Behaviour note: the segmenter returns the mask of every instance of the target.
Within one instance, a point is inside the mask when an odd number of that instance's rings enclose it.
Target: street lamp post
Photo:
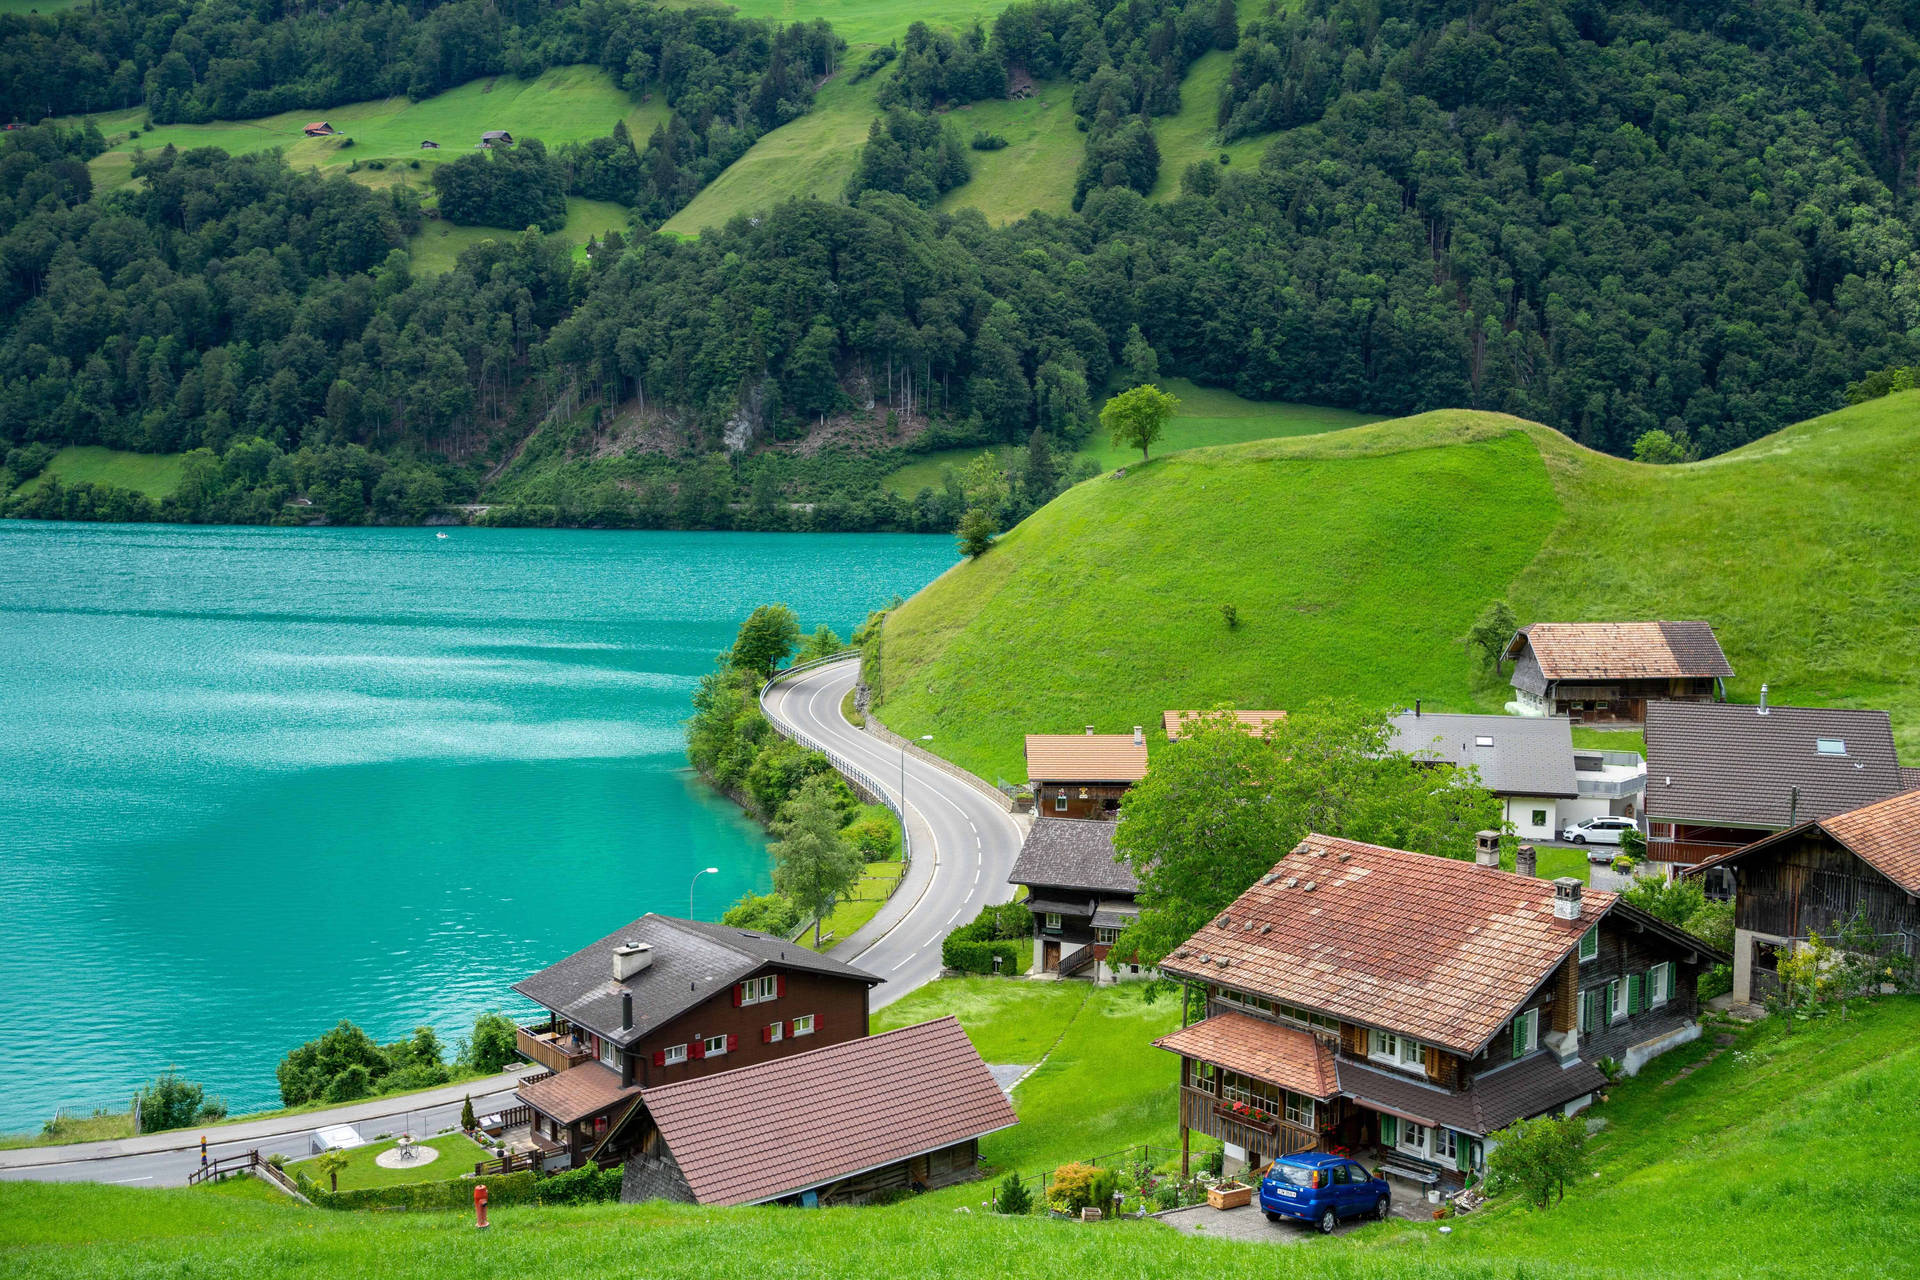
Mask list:
[[[690,882],[689,893],[689,918],[694,918],[694,888],[700,875],[705,874],[713,874],[719,872],[717,867],[708,867],[696,872]]]

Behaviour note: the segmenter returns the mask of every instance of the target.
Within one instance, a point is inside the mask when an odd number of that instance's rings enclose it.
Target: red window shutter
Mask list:
[[[744,1002],[744,984],[740,983],[733,984],[732,997],[732,1002],[734,1007],[741,1007]]]
[[[783,973],[776,976],[776,995],[783,998],[786,994],[786,977]]]
[[[791,1038],[792,1032],[792,1025],[791,1021],[787,1021],[780,1024],[782,1032],[782,1039]]]
[[[654,1052],[653,1057],[653,1065],[657,1067],[664,1067],[666,1054],[664,1049],[659,1049]]]
[[[762,1043],[771,1043],[773,1038],[773,1032],[775,1024],[768,1024],[762,1028]]]
[[[726,1039],[726,1047],[729,1052],[737,1050],[738,1044],[738,1035],[729,1033]]]
[[[696,1035],[688,1044],[688,1055],[690,1059],[703,1059],[705,1055],[705,1049],[704,1040]]]

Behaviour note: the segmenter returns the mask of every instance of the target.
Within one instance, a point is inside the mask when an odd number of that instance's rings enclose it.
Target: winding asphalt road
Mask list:
[[[940,974],[940,945],[948,930],[973,918],[983,906],[1009,901],[1014,889],[1006,880],[1025,834],[1021,825],[993,798],[942,769],[894,748],[847,722],[839,708],[858,678],[859,661],[851,659],[807,669],[766,689],[761,698],[764,711],[776,725],[899,801],[904,781],[904,803],[913,856],[899,889],[870,923],[834,949],[834,956],[886,980],[873,994],[872,1005],[880,1008]]]

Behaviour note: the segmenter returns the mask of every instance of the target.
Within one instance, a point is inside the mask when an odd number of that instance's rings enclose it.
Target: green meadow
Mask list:
[[[940,0],[927,4],[904,3],[899,0],[741,0],[731,6],[744,16],[768,19],[784,24],[824,19],[854,48],[847,54],[846,65],[852,67],[865,52],[856,46],[883,44],[903,36],[913,22],[920,21],[932,26],[963,30],[976,21],[989,28],[1004,5],[1004,0]]]
[[[89,445],[62,447],[43,472],[18,488],[20,493],[31,492],[44,485],[48,476],[56,476],[63,485],[82,483],[136,490],[156,500],[166,497],[177,488],[181,478],[183,454],[146,454]]]
[[[377,1163],[377,1157],[398,1147],[397,1138],[347,1150],[348,1163],[337,1172],[338,1191],[348,1191],[426,1181],[452,1180],[471,1173],[474,1163],[490,1158],[490,1153],[462,1133],[450,1133],[420,1141],[416,1147],[431,1149],[438,1154],[429,1163],[407,1167],[385,1168]],[[315,1158],[288,1164],[288,1173],[303,1172],[324,1190],[335,1185],[330,1177],[321,1171]]]
[[[1194,162],[1204,160],[1218,163],[1224,155],[1230,167],[1255,169],[1274,135],[1262,135],[1222,145],[1217,140],[1218,109],[1231,66],[1232,53],[1215,49],[1194,61],[1181,85],[1181,109],[1177,114],[1154,121],[1155,140],[1162,158],[1159,176],[1149,198],[1166,201],[1179,196],[1182,173]],[[1242,3],[1242,21],[1247,20],[1249,5]]]
[[[1751,699],[1766,681],[1777,703],[1890,708],[1904,757],[1920,758],[1920,593],[1909,548],[1920,542],[1919,391],[1831,413],[1707,462],[1659,468],[1595,453],[1542,426],[1497,414],[1450,410],[1328,434],[1188,451],[1080,484],[1006,534],[982,558],[956,566],[895,613],[886,629],[882,720],[902,734],[934,733],[943,753],[984,776],[1023,777],[1022,734],[1156,723],[1165,706],[1287,707],[1322,695],[1457,710],[1499,710],[1508,687],[1467,654],[1459,639],[1489,600],[1506,597],[1522,619],[1705,618],[1714,624],[1736,673],[1731,695]],[[1241,625],[1228,630],[1219,608],[1234,603]]]
[[[1062,81],[1036,83],[1031,98],[979,102],[951,111],[946,117],[964,142],[983,130],[1007,139],[1007,147],[990,151],[968,150],[972,179],[943,197],[938,207],[947,211],[976,207],[992,223],[1003,225],[1036,210],[1052,215],[1070,212],[1074,181],[1084,146],[1084,135],[1076,127],[1070,83]]]

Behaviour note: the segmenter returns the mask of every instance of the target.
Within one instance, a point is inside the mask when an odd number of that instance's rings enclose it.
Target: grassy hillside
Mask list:
[[[1233,54],[1214,49],[1194,61],[1181,85],[1181,110],[1175,115],[1154,121],[1155,138],[1161,157],[1161,168],[1150,198],[1165,201],[1179,196],[1182,172],[1195,161],[1208,160],[1217,163],[1224,153],[1233,167],[1256,168],[1273,135],[1244,138],[1222,146],[1217,141],[1217,115]],[[1240,5],[1243,23],[1250,15],[1251,4]]]
[[[60,450],[41,474],[20,487],[19,492],[28,492],[44,485],[47,476],[57,476],[62,484],[89,483],[136,490],[156,500],[166,497],[179,486],[182,467],[180,454],[146,454],[111,449],[103,446],[70,446]]]
[[[1223,389],[1198,386],[1187,379],[1162,379],[1161,386],[1181,399],[1180,409],[1153,452],[1165,455],[1192,448],[1338,430],[1376,420],[1357,411],[1300,404],[1248,400]],[[910,497],[926,487],[937,488],[943,483],[942,471],[945,466],[963,466],[982,451],[975,447],[935,451],[919,457],[887,476],[883,483],[894,491]],[[1093,458],[1104,470],[1129,465],[1139,460],[1138,450],[1116,445],[1096,428],[1076,454]]]
[[[1810,421],[1708,462],[1660,469],[1589,452],[1548,429],[1496,414],[1449,410],[1327,435],[1189,452],[1079,485],[1004,537],[984,558],[952,569],[896,613],[886,632],[882,717],[899,732],[935,735],[935,748],[987,777],[1023,778],[1022,733],[1154,725],[1167,706],[1284,706],[1325,694],[1453,709],[1499,709],[1508,691],[1469,659],[1457,641],[1489,599],[1507,597],[1524,620],[1669,617],[1712,620],[1735,669],[1734,696],[1751,698],[1765,680],[1777,702],[1889,707],[1905,759],[1920,758],[1920,530],[1911,495],[1920,491],[1920,391],[1864,404]],[[1218,610],[1233,602],[1243,625],[1228,632]]]
[[[1059,81],[1037,84],[1030,99],[979,102],[956,110],[948,118],[965,142],[979,130],[1003,136],[1009,145],[996,151],[967,151],[973,177],[944,197],[938,207],[949,210],[975,206],[993,223],[1012,222],[1034,210],[1057,215],[1070,212],[1074,181],[1084,147],[1084,135],[1076,127],[1070,83]]]
[[[1328,1240],[1277,1227],[1293,1248],[1180,1235],[1154,1221],[1083,1225],[985,1215],[980,1185],[882,1210],[698,1210],[657,1205],[502,1209],[485,1235],[463,1214],[352,1214],[300,1208],[241,1183],[242,1193],[0,1182],[0,1257],[19,1280],[195,1275],[372,1274],[404,1280],[499,1280],[587,1270],[670,1278],[740,1273],[760,1276],[1000,1277],[1027,1273],[1040,1255],[1060,1274],[1168,1278],[1221,1273],[1281,1277],[1416,1280],[1514,1275],[1536,1278],[1904,1277],[1920,1273],[1920,1178],[1894,1135],[1920,1104],[1920,1002],[1908,997],[1786,1032],[1767,1023],[1667,1054],[1595,1112],[1608,1125],[1591,1143],[1593,1173],[1544,1213],[1507,1202],[1454,1222],[1444,1238],[1434,1225],[1394,1221]],[[968,1028],[978,1041],[1030,1054],[1057,1040],[1058,1075],[1087,1087],[1081,1116],[1097,1126],[1111,1088],[1136,1071],[1135,1061],[1073,1060],[1076,1026],[1094,1021],[1135,1041],[1147,1034],[1136,995],[1076,990],[1077,1006],[1049,985],[1003,983],[1004,995],[976,996],[966,983],[952,997],[976,1010]],[[1037,1073],[1015,1096],[1026,1125],[1047,1127],[1032,1103]],[[1104,1152],[1119,1130],[1076,1135]],[[1161,1088],[1159,1109],[1171,1117],[1171,1097]],[[946,1212],[966,1197],[974,1212]]]

